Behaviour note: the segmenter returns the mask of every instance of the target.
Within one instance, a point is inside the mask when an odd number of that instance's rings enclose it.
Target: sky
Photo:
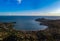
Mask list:
[[[36,16],[44,15],[51,16],[49,15],[54,16],[55,15],[60,16],[60,0],[0,0],[0,15],[31,15],[35,16],[38,15]]]

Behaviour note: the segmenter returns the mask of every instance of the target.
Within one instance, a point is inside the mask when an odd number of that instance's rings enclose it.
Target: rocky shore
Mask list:
[[[46,37],[47,40],[45,41],[60,41],[60,19],[50,19],[52,20],[43,18],[39,18],[35,20],[41,23],[40,24],[40,25],[44,25],[49,27],[44,30],[42,30],[42,34],[43,32],[47,38]]]
[[[17,31],[17,30],[13,28],[15,26],[16,22],[4,23],[0,23],[0,41],[60,41],[60,20],[59,19],[53,20],[43,18],[39,18],[34,21],[40,22],[40,25],[44,25],[49,27],[43,30],[35,31]]]

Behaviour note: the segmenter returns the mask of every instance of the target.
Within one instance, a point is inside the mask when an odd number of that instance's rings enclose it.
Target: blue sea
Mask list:
[[[41,26],[39,22],[35,21],[35,19],[41,18],[54,19],[60,19],[60,17],[58,16],[0,16],[0,22],[16,22],[15,26],[13,27],[17,30],[24,30],[28,31],[37,30],[43,30],[47,28],[47,26],[42,25]]]

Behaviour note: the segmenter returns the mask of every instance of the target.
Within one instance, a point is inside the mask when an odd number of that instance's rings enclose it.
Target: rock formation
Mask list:
[[[44,33],[47,38],[47,39],[49,38],[51,41],[60,41],[60,19],[54,19],[54,20],[50,20],[50,19],[44,19],[43,17],[41,20],[40,18],[36,19],[36,21],[41,22],[40,25],[45,25],[45,26],[48,26],[49,27],[42,31],[42,33]],[[40,31],[41,32],[41,31]],[[51,38],[51,39],[50,38]],[[49,40],[48,40],[49,41]]]

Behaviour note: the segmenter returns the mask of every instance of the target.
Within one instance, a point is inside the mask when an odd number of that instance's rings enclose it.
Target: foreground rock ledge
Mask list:
[[[44,25],[49,27],[44,30],[36,31],[18,31],[13,28],[16,23],[17,22],[4,23],[0,23],[0,40],[3,41],[60,41],[60,20],[59,19],[53,20],[46,19],[42,18],[37,18],[39,19],[34,20],[40,22],[40,25]]]

